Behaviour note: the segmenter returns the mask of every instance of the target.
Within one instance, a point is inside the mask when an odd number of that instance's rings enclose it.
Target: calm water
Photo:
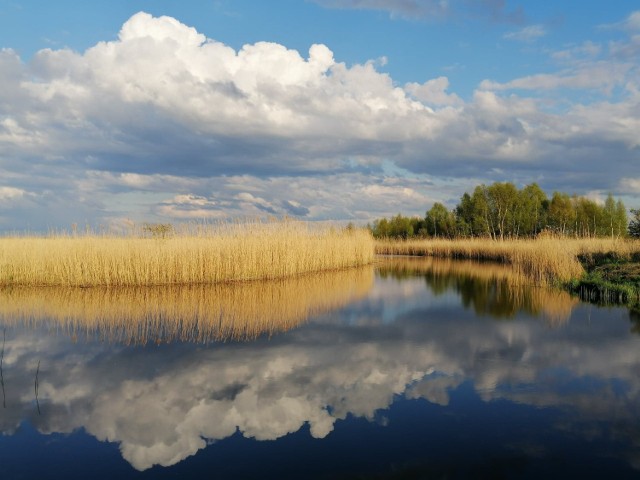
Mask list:
[[[564,293],[522,286],[509,270],[495,265],[425,259],[383,259],[379,267],[279,282],[223,287],[105,290],[13,290],[0,292],[0,315],[4,337],[1,359],[0,478],[274,478],[373,479],[491,478],[640,478],[640,323],[624,308],[601,308],[580,302]]]

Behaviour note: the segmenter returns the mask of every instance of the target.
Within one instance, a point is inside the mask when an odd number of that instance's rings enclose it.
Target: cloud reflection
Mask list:
[[[395,397],[422,398],[446,407],[451,390],[470,379],[483,400],[506,399],[531,406],[565,408],[570,412],[558,428],[578,430],[615,419],[610,429],[633,445],[628,456],[637,455],[638,421],[640,417],[639,338],[629,334],[629,322],[623,309],[600,309],[585,304],[573,307],[570,320],[555,329],[536,318],[536,311],[519,310],[507,321],[493,321],[461,306],[455,288],[440,292],[426,288],[424,277],[407,275],[401,281],[391,275],[378,276],[366,299],[355,301],[341,310],[321,314],[300,328],[249,343],[230,342],[202,347],[177,342],[156,348],[90,342],[70,344],[66,336],[55,336],[8,326],[3,375],[7,386],[7,408],[0,420],[1,431],[11,434],[26,416],[42,433],[69,432],[82,427],[97,439],[118,442],[124,458],[139,470],[176,463],[204,448],[208,442],[226,438],[239,431],[245,436],[259,440],[275,440],[308,424],[312,436],[322,439],[332,431],[337,421],[349,415],[373,419],[378,410],[390,407]],[[33,409],[33,377],[38,359],[41,417]]]

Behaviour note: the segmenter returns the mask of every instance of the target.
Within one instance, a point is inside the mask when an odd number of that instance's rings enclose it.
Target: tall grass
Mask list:
[[[138,287],[102,287],[88,288],[66,287],[19,287],[0,289],[0,322],[6,326],[42,327],[68,335],[77,340],[92,339],[129,344],[145,344],[151,342],[189,341],[203,343],[228,340],[247,340],[288,330],[299,325],[312,315],[332,311],[366,295],[373,285],[373,267],[363,267],[276,280],[230,284]]]
[[[222,282],[281,278],[314,272],[338,269],[371,263],[374,257],[374,243],[368,231],[357,229],[317,228],[305,223],[290,222],[226,224],[169,233],[149,238],[136,235],[121,236],[88,234],[79,236],[59,234],[46,237],[0,237],[0,286],[120,286],[206,284]]]
[[[533,283],[540,286],[563,284],[581,277],[585,272],[580,260],[599,255],[609,255],[622,260],[628,260],[640,256],[640,241],[617,239],[539,238],[531,240],[515,240],[495,241],[487,239],[471,239],[449,240],[443,239],[396,241],[385,240],[376,242],[376,252],[382,254],[409,255],[425,255],[439,257],[490,260],[510,264]]]

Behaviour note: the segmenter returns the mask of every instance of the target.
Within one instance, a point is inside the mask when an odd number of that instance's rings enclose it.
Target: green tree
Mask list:
[[[472,198],[469,194],[465,192],[455,209],[456,225],[456,232],[458,236],[473,236],[474,232],[474,206]]]
[[[624,204],[620,199],[616,203],[616,209],[614,223],[616,234],[618,237],[627,235],[628,218],[627,214],[627,210]]]
[[[385,218],[381,218],[383,219],[378,219],[374,221],[373,225],[371,228],[372,235],[376,238],[385,238],[390,236],[390,229],[388,220]]]
[[[410,217],[405,217],[400,214],[398,214],[391,218],[389,222],[389,236],[396,238],[401,238],[405,239],[414,235],[412,223]]]
[[[518,192],[513,183],[507,182],[502,183],[496,182],[487,188],[490,214],[490,223],[494,239],[499,236],[501,240],[506,236],[516,233],[512,230],[513,224],[513,217],[518,201]]]
[[[471,228],[475,236],[492,236],[493,229],[492,228],[490,202],[487,188],[483,183],[475,188],[471,198],[472,213]]]
[[[456,228],[456,222],[455,215],[445,207],[442,203],[436,202],[426,214],[425,220],[426,228],[430,235],[437,237],[451,237],[455,236]]]
[[[585,197],[578,197],[574,195],[572,201],[576,213],[575,230],[575,235],[583,237],[592,237],[608,235],[609,231],[606,219],[604,208],[599,206],[596,202]]]
[[[548,208],[548,222],[549,226],[559,233],[563,235],[567,234],[572,227],[576,220],[576,213],[570,198],[568,194],[559,192],[554,192]]]
[[[603,221],[607,228],[612,238],[615,236],[616,212],[616,203],[611,193],[609,193],[606,198],[603,210]]]
[[[428,236],[428,231],[426,226],[426,222],[424,219],[417,217],[412,217],[410,220],[413,231],[414,236],[424,237]]]
[[[640,209],[632,209],[630,210],[632,217],[629,223],[628,230],[630,236],[636,238],[640,238]]]
[[[516,236],[524,235],[531,236],[536,235],[545,228],[547,220],[546,216],[548,201],[546,194],[535,182],[524,187],[518,194],[518,204],[515,217],[518,220],[515,228]]]

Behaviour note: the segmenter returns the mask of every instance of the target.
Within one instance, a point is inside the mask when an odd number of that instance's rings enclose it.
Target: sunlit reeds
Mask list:
[[[261,335],[269,335],[296,327],[311,316],[336,309],[366,295],[373,285],[373,267],[363,267],[276,280],[227,284],[203,285],[132,287],[17,287],[0,289],[0,319],[5,326],[45,327],[80,340],[84,338],[131,344],[145,344],[149,342],[189,341],[200,342],[253,339]]]
[[[313,227],[301,222],[276,222],[266,223],[225,224],[160,235],[155,238],[145,238],[138,235],[119,236],[111,235],[56,235],[45,237],[0,237],[0,286],[122,286],[208,284],[222,282],[282,278],[313,272],[338,269],[371,263],[374,255],[374,243],[369,233],[362,229],[341,229]]]
[[[515,240],[495,241],[487,239],[471,239],[449,240],[443,239],[396,241],[377,241],[376,246],[377,253],[403,255],[425,255],[438,257],[489,260],[511,264],[517,272],[526,276],[533,284],[541,286],[562,283],[582,277],[584,269],[578,257],[591,256],[601,254],[613,254],[621,259],[628,259],[640,255],[640,242],[631,240],[615,239],[538,238],[531,240]]]

